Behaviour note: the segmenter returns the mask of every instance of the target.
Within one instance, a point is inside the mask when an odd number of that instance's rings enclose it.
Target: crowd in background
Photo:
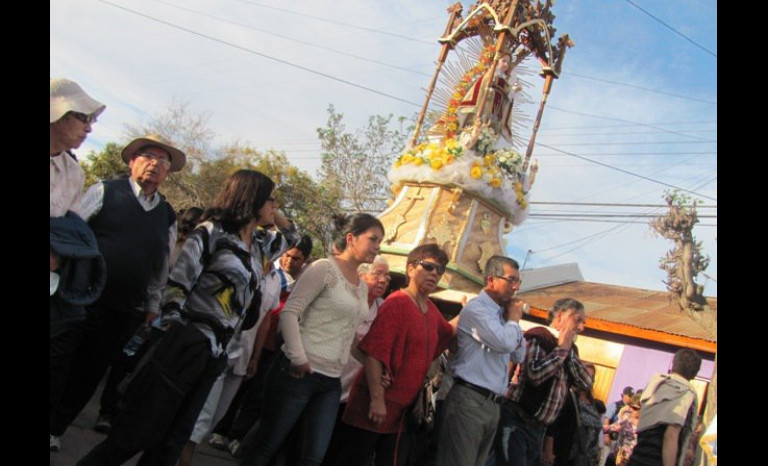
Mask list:
[[[130,141],[120,153],[130,172],[127,178],[100,181],[83,193],[84,175],[72,151],[82,144],[105,107],[68,79],[51,78],[51,213],[50,450],[62,449],[61,436],[105,380],[95,429],[106,436],[77,465],[118,465],[141,453],[138,465],[191,465],[200,441],[230,452],[244,465],[300,464],[315,465],[625,465],[690,464],[698,404],[689,382],[698,371],[701,359],[692,349],[676,353],[671,373],[654,377],[640,395],[627,386],[618,402],[606,406],[592,395],[596,366],[579,359],[576,339],[584,330],[586,315],[583,303],[567,297],[554,302],[547,325],[523,331],[519,324],[525,304],[516,296],[521,284],[519,264],[514,259],[495,255],[485,263],[483,289],[449,322],[430,298],[449,264],[449,255],[436,244],[422,244],[407,253],[402,287],[394,290],[387,260],[379,253],[386,231],[379,219],[367,213],[334,217],[336,237],[327,257],[312,259],[313,241],[277,208],[274,180],[255,170],[237,170],[227,179],[210,205],[175,211],[159,190],[168,175],[185,167],[186,155],[161,135],[152,134]]]

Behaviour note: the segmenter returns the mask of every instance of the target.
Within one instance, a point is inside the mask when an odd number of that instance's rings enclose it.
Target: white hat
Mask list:
[[[86,94],[78,84],[73,81],[62,78],[50,78],[50,123],[54,123],[71,111],[82,113],[88,115],[98,116],[105,109],[105,105],[97,101]]]
[[[142,148],[149,146],[156,146],[168,152],[171,159],[170,171],[173,172],[179,171],[185,165],[186,159],[185,153],[171,145],[171,143],[158,134],[153,134],[143,137],[132,140],[122,151],[121,155],[124,162],[129,163],[134,154]]]

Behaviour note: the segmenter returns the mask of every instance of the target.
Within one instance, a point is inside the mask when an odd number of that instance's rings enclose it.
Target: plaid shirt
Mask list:
[[[520,403],[524,393],[529,390],[549,390],[544,400],[531,415],[545,425],[551,424],[556,418],[563,406],[569,389],[569,377],[578,388],[591,389],[593,381],[583,364],[578,358],[573,349],[567,350],[557,347],[548,353],[536,338],[528,340],[528,346],[525,360],[519,374],[519,383],[511,388],[510,398],[513,402]],[[570,358],[567,357],[570,351]]]

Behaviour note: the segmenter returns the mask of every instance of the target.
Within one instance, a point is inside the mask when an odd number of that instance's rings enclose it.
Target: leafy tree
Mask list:
[[[85,183],[86,188],[95,183],[101,180],[126,176],[129,172],[128,166],[123,162],[120,154],[123,146],[113,142],[108,142],[102,150],[98,152],[92,151],[86,156],[85,161],[81,161],[80,164],[86,174]]]
[[[376,213],[384,210],[390,189],[387,173],[397,155],[403,150],[407,134],[402,126],[406,118],[401,117],[396,120],[397,125],[393,128],[393,115],[384,116],[378,115],[369,117],[367,125],[363,128],[354,132],[348,132],[341,113],[337,113],[333,105],[329,105],[326,127],[317,129],[322,149],[322,162],[319,174],[322,184],[330,196],[341,200],[341,207],[347,211]]]

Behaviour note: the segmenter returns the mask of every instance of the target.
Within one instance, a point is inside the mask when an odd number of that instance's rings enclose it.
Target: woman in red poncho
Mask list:
[[[359,371],[352,385],[343,421],[348,427],[346,439],[336,465],[359,465],[374,452],[377,466],[405,465],[410,442],[404,415],[421,388],[432,361],[443,352],[455,335],[455,330],[445,319],[428,296],[435,289],[448,261],[447,254],[434,243],[416,247],[408,256],[406,270],[408,281],[407,287],[391,294],[382,304],[369,332],[358,345],[358,349],[366,355],[364,368]],[[382,384],[382,374],[388,374],[392,383],[386,389]]]

